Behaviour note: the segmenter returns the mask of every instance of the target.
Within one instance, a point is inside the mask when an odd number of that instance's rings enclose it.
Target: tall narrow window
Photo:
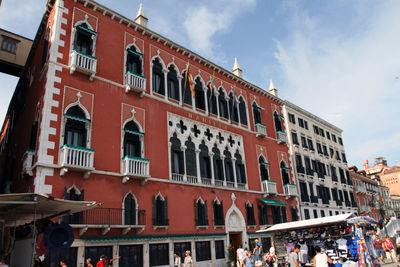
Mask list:
[[[163,198],[159,195],[157,197],[153,196],[153,225],[156,226],[167,226],[169,223],[168,216],[168,212],[167,197]]]
[[[192,95],[189,84],[188,77],[186,76],[186,72],[183,73],[183,78],[181,84],[182,82],[182,96],[184,103],[191,106],[192,104]]]
[[[236,161],[235,164],[236,169],[237,183],[246,184],[246,177],[245,166],[243,162],[242,163],[242,158],[238,150],[235,154]]]
[[[261,181],[269,180],[269,163],[265,161],[263,157],[259,157],[259,165],[260,171]]]
[[[141,148],[141,137],[139,136],[143,135],[143,133],[139,131],[139,129],[136,124],[132,121],[130,121],[125,125],[124,130],[124,156],[142,157]]]
[[[76,188],[72,187],[71,188],[67,190],[68,189],[64,188],[64,199],[66,200],[79,201],[83,201],[84,199],[84,189],[79,192]],[[80,212],[69,215],[63,216],[62,221],[68,224],[82,224],[83,222],[83,212]]]
[[[204,140],[200,145],[199,147],[200,149],[200,167],[201,177],[204,178],[211,178],[211,165],[209,153],[208,148],[205,144]]]
[[[280,165],[281,171],[282,180],[284,185],[286,184],[290,184],[289,171],[291,169],[289,169],[284,161],[281,161]]]
[[[242,96],[240,96],[239,99],[239,109],[240,117],[240,121],[242,125],[248,125],[247,120],[247,110],[245,102]]]
[[[220,116],[221,117],[228,119],[229,117],[228,108],[228,104],[226,98],[226,96],[223,89],[221,87],[218,91],[219,94],[218,99],[219,108]]]
[[[224,151],[225,160],[224,161],[225,167],[226,181],[232,183],[234,182],[234,174],[233,169],[232,158],[231,154],[227,148]]]
[[[218,114],[217,101],[217,97],[215,93],[215,89],[213,88],[212,92],[208,89],[207,92],[207,97],[209,112],[216,115]],[[208,87],[209,89],[210,84],[209,83]]]
[[[214,225],[222,225],[226,224],[224,222],[223,203],[216,200],[214,200],[213,203],[213,211]]]
[[[282,127],[281,116],[275,111],[273,116],[274,118],[275,130],[278,131],[282,131]]]
[[[168,69],[167,80],[168,97],[176,100],[179,101],[179,82],[177,78],[177,72],[172,64]]]
[[[195,81],[195,101],[196,109],[206,110],[205,101],[205,94],[204,90],[203,85],[199,77],[197,77]]]
[[[237,100],[235,95],[231,92],[229,95],[229,101],[230,117],[231,121],[238,122],[238,105]]]
[[[199,200],[194,200],[195,216],[195,220],[196,226],[207,226],[208,224],[207,205],[207,201],[203,201],[202,199],[197,199]]]
[[[254,206],[249,203],[246,203],[245,207],[246,211],[246,217],[247,225],[256,225],[255,221],[254,210]]]
[[[261,107],[255,102],[253,102],[252,107],[253,111],[254,123],[257,124],[257,123],[262,124],[261,109]]]
[[[83,23],[77,26],[76,27],[76,33],[74,43],[74,50],[87,55],[92,56],[93,50],[93,40],[92,36],[97,34],[95,31],[91,30],[89,26],[85,23]]]
[[[125,198],[124,201],[124,224],[127,225],[136,225],[136,219],[137,213],[136,206],[136,202],[134,198],[130,192]]]
[[[137,51],[135,47],[132,44],[127,50],[126,67],[126,71],[132,73],[141,75],[142,73],[142,57],[143,55]]]
[[[299,145],[298,137],[296,132],[291,132],[292,138],[292,143],[295,145]]]
[[[268,219],[267,208],[268,206],[260,204],[258,206],[259,220],[259,224],[262,225],[268,225]]]
[[[181,148],[181,143],[176,134],[175,134],[170,138],[171,148],[171,173],[176,174],[184,174],[183,151],[182,153]]]
[[[214,174],[215,180],[222,181],[224,181],[224,179],[223,162],[221,158],[220,152],[216,145],[215,145],[212,150],[212,151],[214,154],[213,158],[214,164]]]
[[[38,120],[35,120],[35,121],[31,128],[31,133],[30,138],[29,149],[34,150],[36,150],[37,137],[38,127]]]
[[[196,155],[195,148],[195,144],[192,142],[190,136],[187,141],[185,143],[186,149],[185,153],[186,157],[186,175],[194,177],[197,177]]]
[[[159,58],[155,58],[152,62],[153,63],[152,72],[152,86],[153,92],[163,95],[165,94],[164,75],[163,68]]]
[[[76,105],[69,108],[66,113],[65,117],[67,118],[65,126],[64,144],[81,147],[87,147],[87,128],[90,124],[90,120],[87,119],[84,112],[79,106]]]

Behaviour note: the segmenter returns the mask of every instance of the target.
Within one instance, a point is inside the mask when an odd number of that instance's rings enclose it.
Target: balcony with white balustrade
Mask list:
[[[131,72],[132,71],[127,71],[124,78],[125,80],[125,87],[126,87],[125,91],[127,92],[132,91],[140,94],[140,96],[142,96],[146,89],[146,77],[143,76],[139,74]]]
[[[84,173],[84,178],[87,178],[94,169],[93,165],[94,157],[94,151],[93,149],[75,146],[64,144],[60,149],[60,155],[59,160],[61,167],[60,175],[62,176],[66,174],[70,170],[72,170]]]
[[[150,160],[148,159],[138,157],[130,156],[124,156],[122,159],[123,173],[124,177],[123,182],[127,181],[131,178],[135,178],[143,181],[142,182],[142,183],[146,182],[149,177],[150,177],[149,172]]]
[[[259,137],[265,137],[267,136],[266,127],[265,125],[260,123],[256,123],[255,126],[256,136]]]
[[[72,74],[76,71],[80,72],[91,76],[89,78],[91,81],[96,73],[97,63],[97,58],[93,56],[80,52],[76,50],[72,50],[70,56],[70,73]]]
[[[287,143],[287,136],[285,132],[281,131],[277,131],[276,134],[276,138],[278,143]]]
[[[295,184],[285,184],[284,187],[284,194],[288,197],[296,197],[297,195],[297,188]]]
[[[30,176],[33,176],[33,168],[35,155],[35,151],[30,149],[24,153],[22,160],[23,161],[22,174],[24,175],[26,174]]]
[[[277,186],[275,181],[265,180],[263,181],[262,182],[262,189],[264,193],[264,195],[277,195]]]

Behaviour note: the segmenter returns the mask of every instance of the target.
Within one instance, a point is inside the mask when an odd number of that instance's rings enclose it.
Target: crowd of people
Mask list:
[[[255,240],[255,245],[253,251],[247,248],[243,248],[239,247],[236,251],[236,267],[259,267],[263,266],[270,267],[278,267],[277,255],[276,257],[274,246],[270,248],[267,253],[263,254],[263,250],[262,245],[258,240]]]

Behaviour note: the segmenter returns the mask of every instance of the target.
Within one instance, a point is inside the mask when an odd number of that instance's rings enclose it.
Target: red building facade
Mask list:
[[[83,213],[62,217],[74,228],[75,240],[71,249],[63,255],[68,261],[68,266],[82,266],[85,258],[97,259],[102,253],[112,258],[120,256],[119,266],[168,266],[172,264],[174,251],[190,250],[198,266],[207,265],[226,266],[228,245],[250,247],[253,239],[258,238],[269,248],[271,240],[267,234],[259,235],[255,231],[268,225],[298,219],[297,194],[292,175],[280,99],[241,78],[241,70],[237,67],[232,73],[146,28],[147,19],[141,8],[135,22],[91,1],[49,1],[26,66],[13,98],[2,131],[1,150],[2,184],[3,192],[34,192],[72,200],[95,200],[103,206]],[[193,78],[194,92],[190,91],[188,67]],[[52,254],[50,258],[53,263],[61,256]]]
[[[353,186],[354,193],[358,209],[358,213],[361,215],[369,216],[377,220],[377,221],[381,221],[382,217],[380,213],[380,208],[381,196],[380,187],[377,181],[366,177],[364,171],[358,171],[356,167],[352,166],[353,167],[349,167],[350,173],[350,177],[352,178]]]

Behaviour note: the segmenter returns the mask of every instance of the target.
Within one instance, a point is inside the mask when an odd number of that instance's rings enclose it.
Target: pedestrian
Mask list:
[[[383,247],[387,255],[387,258],[390,257],[393,263],[398,261],[396,257],[392,240],[387,236],[383,239]]]
[[[383,263],[384,257],[385,257],[385,253],[383,247],[383,242],[379,237],[379,235],[376,235],[375,238],[374,243],[374,247],[378,258],[381,263]]]
[[[316,247],[315,248],[316,254],[313,260],[313,267],[327,267],[329,266],[328,263],[332,263],[332,260],[325,254],[327,253],[323,253],[320,247],[318,246]]]
[[[256,266],[254,264],[254,259],[252,255],[251,250],[248,250],[247,248],[245,249],[246,255],[244,258],[243,263],[243,267],[252,267]]]
[[[300,250],[300,245],[296,244],[293,251],[289,254],[289,264],[290,266],[288,267],[300,267],[299,265],[298,254]]]
[[[398,258],[399,256],[398,260],[400,260],[400,233],[397,233],[396,244],[396,251]]]
[[[275,249],[276,248],[272,247],[268,250],[270,251],[265,255],[264,260],[266,264],[267,267],[275,267],[277,264],[277,258],[275,253]]]
[[[106,259],[107,257],[105,255],[101,255],[99,260],[96,265],[96,267],[105,267]]]
[[[86,259],[86,261],[87,267],[93,267],[93,265],[91,263],[91,258],[90,258]]]
[[[181,259],[177,252],[174,252],[174,267],[181,267]]]
[[[63,260],[60,261],[60,266],[63,267],[67,267],[67,266]]]
[[[245,251],[240,244],[238,248],[236,251],[236,265],[237,267],[241,267],[243,265],[243,261],[245,256]]]
[[[259,243],[257,242],[253,251],[255,266],[257,267],[261,267],[262,263],[262,248],[261,243]]]
[[[194,265],[192,258],[190,255],[190,251],[188,249],[185,253],[185,257],[183,267],[193,267]]]

